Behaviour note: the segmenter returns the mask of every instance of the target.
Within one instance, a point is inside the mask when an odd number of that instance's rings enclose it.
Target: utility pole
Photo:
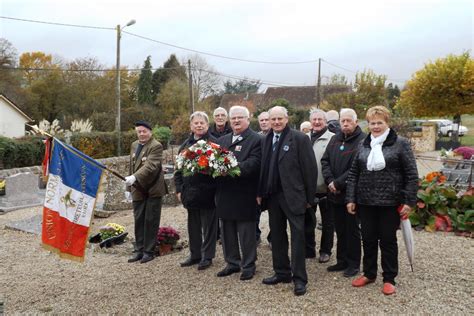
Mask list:
[[[319,58],[318,73],[317,87],[316,94],[316,98],[317,108],[320,108],[321,96],[321,62],[321,58]]]
[[[122,29],[119,24],[116,28],[117,33],[117,37],[116,60],[116,93],[117,113],[116,124],[115,128],[117,133],[117,156],[121,156],[121,107],[120,74],[121,76],[120,69],[120,46],[121,32],[124,28],[134,24],[137,22],[134,20],[130,20]]]
[[[192,60],[188,59],[188,66],[189,82],[190,108],[191,113],[194,113],[194,98],[193,87],[193,83],[191,67],[191,61]]]
[[[116,60],[116,92],[117,114],[116,121],[117,143],[117,156],[121,156],[121,102],[120,93],[121,95],[120,86],[120,48],[121,28],[118,24],[116,28],[117,33],[117,37]]]

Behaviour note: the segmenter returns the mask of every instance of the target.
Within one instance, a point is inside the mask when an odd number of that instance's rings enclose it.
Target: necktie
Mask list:
[[[272,149],[274,152],[276,148],[277,148],[279,140],[280,135],[275,134],[274,137],[273,142]]]

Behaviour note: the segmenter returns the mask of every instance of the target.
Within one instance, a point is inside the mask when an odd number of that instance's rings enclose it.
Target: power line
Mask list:
[[[26,19],[14,18],[12,17],[0,16],[0,18],[5,19],[20,21],[27,22],[44,24],[51,25],[64,26],[82,28],[96,29],[115,30],[115,28],[105,27],[92,26],[82,25],[72,24],[60,23],[44,21]]]
[[[352,73],[356,74],[360,72],[361,71],[356,71],[340,66],[330,62],[324,59],[320,59],[327,64],[328,64],[336,68],[338,68],[346,71]],[[404,83],[409,80],[407,79],[397,79],[387,78],[387,81],[399,82],[400,83]]]
[[[253,81],[257,81],[263,84],[271,86],[279,86],[283,87],[292,86],[306,86],[300,84],[279,82],[271,81],[266,81],[259,79],[252,78],[244,76],[244,77],[236,75],[228,74],[223,73],[202,68],[192,67],[193,70],[197,70],[216,75],[222,77],[232,79]],[[116,71],[116,69],[72,69],[50,68],[40,68],[18,67],[0,67],[0,71],[4,70],[27,71],[36,71],[41,72],[56,71],[77,73],[84,72],[101,72]],[[181,67],[161,68],[150,68],[150,71],[163,70],[172,70],[185,69],[182,65]],[[121,68],[120,71],[123,72],[138,72],[144,70],[141,68]]]
[[[136,34],[126,31],[121,32],[133,36],[160,44],[192,52],[204,55],[225,59],[238,61],[250,63],[271,64],[299,64],[316,63],[318,60],[296,61],[291,62],[285,61],[269,61],[255,60],[245,59],[234,57],[232,57],[211,53],[197,50],[184,47],[169,43],[164,42],[140,35]]]

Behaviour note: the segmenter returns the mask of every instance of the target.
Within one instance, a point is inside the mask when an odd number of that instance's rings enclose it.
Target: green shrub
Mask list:
[[[2,162],[3,168],[7,169],[24,167],[29,166],[40,165],[42,161],[44,152],[44,144],[41,137],[26,137],[18,139],[11,139],[3,137],[0,137],[0,159]]]
[[[172,135],[171,129],[168,127],[160,126],[162,127],[156,126],[153,129],[152,134],[153,132],[153,137],[157,140],[162,144],[164,149],[167,149],[169,143],[171,138],[171,133]]]

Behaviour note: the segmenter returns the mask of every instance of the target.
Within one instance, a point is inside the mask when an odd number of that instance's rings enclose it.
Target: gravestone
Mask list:
[[[14,175],[13,175],[6,178],[6,194],[0,197],[0,214],[17,209],[42,205],[44,200],[44,193],[38,189],[38,176],[32,173],[19,173]]]
[[[12,221],[6,224],[5,227],[9,229],[17,230],[26,232],[38,235],[40,235],[42,231],[42,214],[40,215],[35,215],[29,218],[16,221]]]

